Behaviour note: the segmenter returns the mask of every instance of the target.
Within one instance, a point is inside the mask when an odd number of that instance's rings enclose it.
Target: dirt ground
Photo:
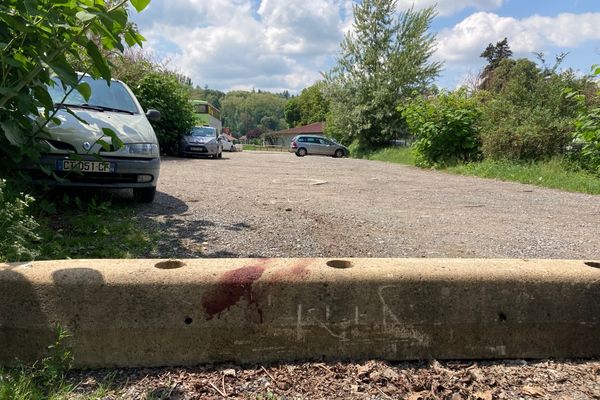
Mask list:
[[[263,400],[288,399],[352,399],[463,400],[522,399],[577,400],[600,399],[600,362],[568,362],[511,360],[502,362],[419,362],[395,364],[377,361],[354,363],[310,363],[263,366],[259,365],[241,368],[236,366],[207,366],[194,368],[146,369],[86,372],[73,374],[70,378],[77,387],[76,394],[84,395],[97,389],[102,382],[110,382],[108,389],[101,398],[105,400],[125,399],[138,400],[163,399],[179,400],[235,398]]]
[[[162,165],[157,198],[154,203],[139,210],[141,219],[162,233],[164,239],[157,253],[148,256],[171,257],[430,257],[517,258],[557,258],[600,259],[600,196],[570,193],[513,183],[458,176],[400,165],[363,160],[322,157],[297,157],[289,153],[225,153],[223,160],[201,159],[165,159]]]
[[[513,183],[458,176],[399,165],[361,160],[312,157],[298,158],[290,154],[245,152],[228,154],[222,160],[200,159],[164,159],[155,204],[140,207],[141,222],[161,232],[163,239],[157,252],[147,255],[153,257],[416,257],[555,258],[600,259],[600,196],[569,193]],[[109,377],[112,383],[104,399],[211,399],[226,398],[277,399],[467,399],[480,400],[503,399],[600,399],[600,363],[596,361],[516,361],[489,362],[419,362],[394,364],[376,361],[349,363],[291,363],[272,366],[210,366],[182,369],[142,369],[75,373],[71,378],[81,393],[88,393]]]

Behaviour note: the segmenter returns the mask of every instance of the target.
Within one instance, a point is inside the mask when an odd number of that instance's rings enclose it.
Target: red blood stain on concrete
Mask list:
[[[202,305],[207,315],[207,320],[211,320],[215,315],[219,318],[221,313],[239,302],[243,296],[245,297],[249,305],[256,304],[256,298],[252,288],[253,283],[260,278],[265,270],[268,259],[258,260],[256,264],[246,266],[230,271],[225,272],[219,280],[218,286],[215,290],[205,294],[202,298]],[[262,323],[262,312],[258,313]]]
[[[269,283],[277,283],[289,281],[295,281],[302,280],[308,277],[310,274],[308,267],[315,260],[311,259],[302,259],[293,264],[290,268],[279,269],[270,276],[268,280]]]

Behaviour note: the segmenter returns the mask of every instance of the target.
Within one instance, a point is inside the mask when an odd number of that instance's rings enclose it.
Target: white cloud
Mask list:
[[[437,5],[437,10],[441,16],[446,16],[451,15],[466,8],[474,8],[478,10],[494,10],[500,8],[507,0],[399,0],[398,4],[401,9],[407,9],[413,6],[416,8],[425,8],[433,5]]]
[[[506,37],[512,50],[518,54],[525,55],[538,51],[543,51],[549,47],[566,49],[578,46],[587,41],[600,39],[600,13],[571,14],[567,13],[553,17],[533,16],[522,19],[518,19],[510,17],[502,17],[492,13],[479,12],[471,15],[452,28],[441,31],[438,35],[439,42],[436,57],[451,63],[471,63],[475,62],[488,43],[494,43]]]
[[[171,0],[167,2],[151,2],[155,7],[148,10],[148,15],[142,18],[142,13],[136,20],[148,41],[146,47],[171,59],[170,65],[176,67],[183,73],[191,77],[195,84],[228,90],[233,88],[279,90],[287,89],[300,90],[320,78],[319,71],[328,69],[328,56],[336,53],[351,14],[347,15],[348,0],[263,0],[256,6],[249,0],[222,0],[218,2],[202,0]]]

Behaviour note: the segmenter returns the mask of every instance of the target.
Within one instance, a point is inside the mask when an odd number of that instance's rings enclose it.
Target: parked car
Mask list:
[[[121,81],[113,80],[109,86],[105,80],[79,75],[80,79],[91,87],[91,97],[87,100],[77,91],[65,88],[58,82],[48,90],[57,107],[56,120],[61,123],[50,122],[47,126],[46,133],[39,140],[42,147],[42,156],[39,164],[28,164],[24,166],[38,182],[42,181],[52,186],[108,188],[113,189],[132,188],[136,202],[153,202],[160,169],[159,144],[149,120],[160,120],[160,113],[155,110],[149,110],[145,113],[131,90]],[[105,129],[111,129],[123,143],[122,147],[114,145],[111,137],[107,136]],[[61,179],[53,179],[41,169],[52,172]]]
[[[289,152],[294,153],[298,156],[301,157],[308,155],[320,155],[336,157],[344,157],[349,155],[349,150],[344,146],[335,142],[334,140],[320,136],[308,135],[298,135],[292,139],[289,149]]]
[[[219,136],[219,137],[221,141],[223,151],[227,151],[231,152],[235,151],[235,146],[233,142],[228,140],[226,136],[223,135]]]
[[[181,156],[191,155],[210,156],[214,158],[221,158],[223,149],[221,139],[217,136],[215,127],[205,126],[199,126],[194,128],[187,134],[182,136],[179,142],[178,154]]]

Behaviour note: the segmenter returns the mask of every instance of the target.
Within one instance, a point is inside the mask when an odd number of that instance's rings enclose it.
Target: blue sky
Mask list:
[[[195,84],[226,91],[234,89],[257,89],[296,92],[320,79],[320,72],[329,70],[333,64],[343,35],[351,29],[353,0],[152,0],[150,6],[140,14],[133,15],[133,19],[148,40],[144,47],[158,59],[167,60],[169,66],[191,77]],[[451,89],[473,80],[483,65],[479,55],[488,44],[507,37],[516,57],[534,58],[533,52],[543,52],[551,62],[556,54],[569,52],[562,68],[571,68],[586,74],[592,65],[600,62],[600,0],[398,0],[399,11],[413,5],[417,8],[437,4],[439,14],[433,22],[432,31],[437,33],[438,45],[434,58],[444,62],[445,67],[436,84]]]

